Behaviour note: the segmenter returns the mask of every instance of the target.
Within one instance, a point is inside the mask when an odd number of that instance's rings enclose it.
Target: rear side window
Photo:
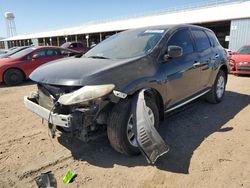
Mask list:
[[[182,29],[184,30],[180,30],[175,33],[174,34],[170,39],[168,42],[168,46],[173,45],[179,46],[182,47],[183,51],[183,55],[191,53],[194,51],[192,40],[190,35],[188,29]]]
[[[210,48],[210,42],[206,34],[203,30],[192,30],[192,32],[195,37],[195,43],[198,51],[203,51],[209,48]]]
[[[215,46],[213,47],[220,45],[217,38],[213,32],[209,31],[205,31],[208,36],[212,46]]]
[[[79,43],[78,42],[78,47],[81,48],[83,48],[83,44]]]
[[[46,53],[46,56],[52,57],[50,56],[55,56],[59,55],[59,52],[55,49],[48,49]]]

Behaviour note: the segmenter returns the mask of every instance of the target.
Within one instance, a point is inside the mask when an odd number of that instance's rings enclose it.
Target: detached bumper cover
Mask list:
[[[24,104],[27,109],[32,112],[36,114],[50,123],[57,126],[69,128],[71,125],[71,121],[72,115],[68,115],[58,114],[51,112],[47,109],[41,106],[32,100],[33,99],[26,96],[24,98]]]
[[[136,141],[137,139],[138,146],[142,153],[146,158],[149,163],[154,164],[158,158],[169,151],[169,147],[162,138],[152,124],[148,116],[146,109],[146,103],[144,97],[144,91],[146,90],[142,90],[140,93],[133,98],[132,108],[133,118],[135,125]]]

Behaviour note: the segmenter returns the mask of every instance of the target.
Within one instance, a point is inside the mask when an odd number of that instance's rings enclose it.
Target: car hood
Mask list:
[[[238,55],[234,55],[230,58],[232,59],[236,62],[250,62],[250,55],[236,54]]]
[[[87,57],[77,58],[74,57],[65,59],[54,61],[44,65],[38,68],[30,74],[30,79],[39,83],[55,85],[74,86],[94,85],[107,84],[115,84],[118,88],[124,86],[132,81],[136,80],[139,78],[147,76],[151,76],[155,73],[155,69],[151,66],[149,64],[148,58],[144,57],[134,58],[130,59],[116,60],[107,59],[85,58]]]
[[[15,59],[9,58],[1,58],[0,61],[0,65],[4,65],[15,62]]]

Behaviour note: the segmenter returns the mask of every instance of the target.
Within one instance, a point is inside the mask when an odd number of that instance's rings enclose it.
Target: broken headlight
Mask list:
[[[104,96],[108,94],[114,89],[115,85],[111,84],[106,84],[108,85],[101,85],[85,86],[73,92],[65,94],[59,97],[58,101],[60,104],[67,105],[71,105],[75,104],[80,103],[98,98]]]

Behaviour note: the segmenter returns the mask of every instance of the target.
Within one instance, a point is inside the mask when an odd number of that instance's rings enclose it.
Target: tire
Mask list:
[[[220,70],[218,73],[214,83],[211,90],[210,90],[208,94],[207,92],[206,99],[209,103],[211,103],[216,104],[222,101],[224,96],[226,84],[226,76],[224,72],[225,71]]]
[[[20,70],[16,69],[11,69],[7,70],[4,74],[4,78],[3,76],[5,84],[10,86],[17,85],[23,82],[24,80],[24,76],[22,72]]]
[[[117,151],[121,153],[129,156],[136,155],[140,154],[139,148],[136,146],[131,144],[132,141],[129,141],[128,135],[128,131],[129,121],[131,117],[132,114],[131,109],[131,100],[129,99],[125,99],[116,104],[113,108],[109,117],[107,127],[107,133],[109,141],[112,147]],[[159,126],[159,112],[156,103],[150,98],[146,97],[145,99],[147,105],[153,114],[154,118],[154,125],[157,129]],[[136,143],[135,139],[134,138],[134,143]]]

